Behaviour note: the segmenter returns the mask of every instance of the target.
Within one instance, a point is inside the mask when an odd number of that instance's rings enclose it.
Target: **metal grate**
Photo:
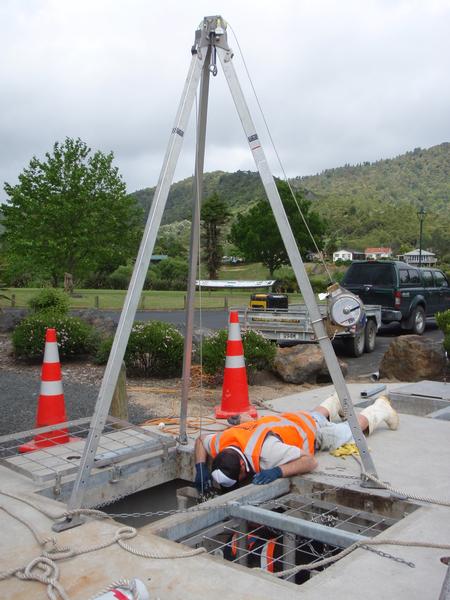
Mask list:
[[[237,507],[233,516],[197,532],[179,541],[191,547],[204,547],[211,555],[251,568],[262,568],[271,572],[279,572],[301,564],[313,565],[338,553],[351,542],[350,538],[361,539],[361,537],[373,538],[396,523],[399,519],[372,511],[347,506],[322,499],[338,493],[343,488],[330,487],[320,491],[307,494],[291,493],[251,508],[256,519],[235,518],[238,513],[246,514],[246,507]],[[298,523],[316,524],[319,535],[315,537],[292,533],[292,519],[298,519]],[[327,567],[319,567],[316,569],[299,571],[295,576],[291,576],[287,580],[300,585]],[[279,527],[268,526],[266,522],[279,519]],[[360,493],[362,506],[372,501]],[[331,529],[329,534],[323,532],[323,527]],[[288,522],[291,531],[282,528]],[[265,523],[257,522],[258,514]],[[267,510],[274,518],[267,518]],[[346,534],[350,539],[345,540]]]
[[[90,419],[86,418],[0,437],[0,463],[30,478],[37,484],[42,484],[75,473],[78,469],[89,431]],[[168,449],[175,446],[175,441],[170,438],[136,426],[116,418],[109,417],[100,439],[93,468],[103,468],[134,457],[150,453],[156,455],[160,454],[167,456]],[[19,448],[36,437],[49,433],[53,444],[30,452],[20,453]],[[63,429],[65,439],[68,432],[72,441],[62,444],[58,444],[58,436]]]

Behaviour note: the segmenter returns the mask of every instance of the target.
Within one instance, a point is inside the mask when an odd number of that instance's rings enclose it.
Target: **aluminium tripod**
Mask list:
[[[146,276],[191,111],[193,107],[197,89],[200,83],[195,169],[195,187],[190,246],[190,257],[183,368],[182,397],[180,417],[180,443],[187,443],[186,424],[194,313],[194,302],[202,188],[209,84],[210,74],[217,75],[217,55],[221,65],[276,221],[309,313],[316,338],[324,355],[329,372],[360,453],[365,473],[377,477],[375,467],[368,450],[367,444],[356,417],[345,381],[328,335],[294,237],[236,74],[233,63],[233,54],[227,43],[226,24],[220,16],[204,17],[195,35],[191,62],[157,186],[149,213],[141,244],[104,375],[80,465],[68,505],[69,511],[81,507],[102,431],[104,427]],[[363,474],[361,485],[374,487],[372,482]]]

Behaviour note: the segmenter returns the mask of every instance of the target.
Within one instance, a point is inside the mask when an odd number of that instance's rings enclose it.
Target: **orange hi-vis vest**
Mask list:
[[[261,471],[259,463],[262,445],[268,434],[275,434],[283,443],[297,447],[309,454],[314,454],[314,445],[317,426],[315,421],[311,415],[302,411],[297,413],[284,413],[279,416],[267,416],[235,426],[216,434],[210,439],[208,451],[214,459],[219,452],[231,446],[239,448],[246,456],[255,472]]]

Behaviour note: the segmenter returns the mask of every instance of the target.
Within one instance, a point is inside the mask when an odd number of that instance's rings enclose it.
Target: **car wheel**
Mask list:
[[[343,340],[348,354],[353,357],[360,357],[364,353],[365,341],[365,329],[362,329],[353,337],[344,338]]]
[[[369,319],[366,324],[364,335],[364,351],[369,354],[375,350],[377,330],[377,326],[374,320]]]
[[[425,315],[425,311],[421,306],[417,306],[414,310],[412,316],[412,326],[411,330],[414,334],[418,335],[422,335],[424,333],[426,325]]]

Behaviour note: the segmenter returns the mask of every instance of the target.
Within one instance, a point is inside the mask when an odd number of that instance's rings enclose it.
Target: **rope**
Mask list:
[[[42,538],[37,530],[30,521],[16,515],[1,504],[1,509],[14,519],[21,523],[30,530],[38,543],[43,549],[42,554],[24,565],[0,572],[0,581],[15,576],[23,580],[36,580],[47,586],[47,595],[50,600],[70,600],[59,581],[59,569],[55,561],[71,558],[107,548],[117,543],[122,549],[136,556],[151,559],[176,559],[192,557],[203,553],[207,550],[202,547],[180,552],[165,554],[140,550],[129,545],[124,541],[136,537],[138,531],[133,527],[128,526],[117,528],[113,538],[102,543],[77,549],[72,549],[66,546],[58,546],[54,537]],[[52,515],[44,509],[31,501],[11,493],[0,491],[2,495],[21,501],[53,520],[82,514],[100,518],[112,518],[101,511],[91,509],[79,509],[65,512],[58,516]],[[44,549],[50,542],[51,548]]]
[[[333,556],[311,564],[296,565],[296,566],[289,569],[272,574],[278,578],[291,576],[302,570],[314,570],[331,564],[343,558],[358,548],[365,546],[370,546],[391,545],[409,547],[417,547],[450,550],[450,544],[444,544],[428,542],[421,542],[401,540],[387,540],[376,540],[364,540],[356,542],[339,553]]]
[[[331,283],[333,280],[329,270],[323,258],[323,254],[319,249],[314,236],[311,231],[307,222],[299,205],[289,179],[286,173],[279,154],[274,141],[267,121],[249,71],[237,36],[230,24],[228,22],[228,27],[232,32],[237,44],[245,70],[254,95],[265,126],[271,143],[281,169],[284,179],[288,186],[292,197],[296,205],[298,211],[309,235],[320,258],[320,260],[327,274]]]
[[[450,500],[437,499],[432,497],[422,496],[396,489],[385,483],[381,481],[371,474],[365,473],[365,475],[367,478],[393,493],[400,496],[406,496],[407,498],[426,503],[434,504],[442,506],[450,507]]]

